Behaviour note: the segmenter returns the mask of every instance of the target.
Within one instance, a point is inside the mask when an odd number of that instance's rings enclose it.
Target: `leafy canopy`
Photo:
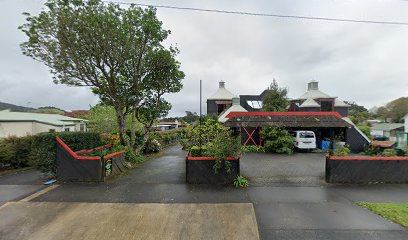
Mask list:
[[[157,19],[155,8],[143,9],[133,5],[127,8],[121,8],[117,3],[106,3],[100,0],[48,0],[45,4],[47,9],[42,11],[36,16],[25,13],[27,22],[19,28],[28,36],[28,41],[21,44],[22,53],[42,62],[49,67],[55,82],[72,86],[90,86],[93,92],[98,95],[103,103],[114,106],[116,114],[121,141],[129,145],[124,135],[126,127],[126,115],[132,113],[138,121],[144,124],[147,133],[156,119],[167,114],[171,106],[163,97],[165,93],[173,93],[181,90],[184,74],[180,69],[180,63],[175,60],[178,50],[172,47],[166,48],[161,44],[171,32],[162,28],[162,22]]]
[[[288,105],[288,99],[287,95],[288,91],[287,88],[283,88],[279,87],[277,82],[274,78],[273,81],[267,89],[264,96],[263,97],[263,104],[262,111],[268,111],[281,112],[286,111],[286,109]]]

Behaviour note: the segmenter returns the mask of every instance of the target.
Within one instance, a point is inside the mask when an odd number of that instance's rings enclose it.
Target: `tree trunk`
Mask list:
[[[136,142],[136,126],[137,122],[135,114],[137,113],[134,111],[130,114],[132,114],[131,131],[131,138],[130,143],[132,147],[133,148],[137,147],[135,146]]]
[[[150,131],[144,128],[144,130],[142,132],[142,144],[138,145],[140,146],[135,146],[134,148],[136,153],[139,154],[140,154],[144,146],[144,145],[147,141],[148,140]]]
[[[119,136],[121,143],[121,144],[126,146],[131,147],[129,140],[126,137],[126,117],[124,113],[122,108],[118,106],[115,106],[117,120],[118,124],[119,132]]]

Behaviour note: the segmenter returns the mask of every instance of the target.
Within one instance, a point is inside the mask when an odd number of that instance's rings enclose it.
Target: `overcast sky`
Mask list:
[[[306,89],[307,82],[313,79],[319,81],[320,90],[342,100],[354,101],[367,107],[378,106],[401,96],[408,96],[408,26],[400,26],[289,19],[196,12],[166,9],[158,9],[158,17],[172,33],[166,43],[177,45],[180,51],[178,58],[186,75],[183,91],[166,97],[173,105],[170,116],[184,115],[184,111],[199,111],[199,80],[203,79],[203,99],[209,97],[217,90],[219,80],[225,80],[227,89],[236,94],[260,94],[275,77],[280,86],[288,87],[290,98],[299,97]],[[54,106],[67,110],[87,109],[99,101],[88,89],[53,84],[49,70],[42,64],[21,54],[19,44],[26,40],[25,35],[16,28],[25,22],[21,12],[38,13],[43,6],[43,0],[0,0],[0,101],[31,107]],[[397,0],[289,0],[241,1],[237,0],[221,1],[180,1],[164,0],[162,1],[136,1],[143,3],[252,12],[368,20],[408,22],[408,1]],[[203,104],[204,113],[206,108],[204,99]],[[130,2],[134,0],[120,0]]]

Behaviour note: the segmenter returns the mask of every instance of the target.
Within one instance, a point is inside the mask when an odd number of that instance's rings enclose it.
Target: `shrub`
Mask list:
[[[29,161],[30,165],[35,167],[41,171],[46,172],[55,173],[56,169],[56,142],[55,137],[57,136],[61,138],[73,151],[77,151],[83,149],[91,149],[102,145],[102,139],[99,133],[81,132],[62,132],[60,133],[44,133],[36,135],[32,137],[31,152],[29,157]]]
[[[359,130],[361,130],[366,136],[370,138],[371,136],[370,131],[370,127],[366,125],[359,125],[357,126]]]
[[[144,146],[143,152],[146,153],[152,153],[159,152],[161,149],[161,144],[155,139],[149,138],[146,142]]]
[[[206,153],[206,147],[204,146],[200,148],[199,146],[192,146],[190,150],[191,157],[200,157],[208,155]]]
[[[127,147],[124,149],[126,150],[125,155],[126,162],[127,161],[134,164],[135,163],[139,163],[144,161],[146,159],[143,156],[136,154],[134,150],[131,148]]]
[[[401,150],[403,150],[406,156],[408,156],[408,146],[406,146]]]
[[[18,137],[13,136],[0,140],[0,167],[5,168],[19,168],[26,167],[30,164],[28,160],[31,149],[32,136]]]
[[[217,121],[212,119],[208,119],[204,124],[200,125],[190,125],[182,132],[181,137],[181,144],[184,149],[189,149],[193,146],[205,145],[210,142],[214,140],[219,134],[227,132],[227,128],[226,128],[221,124]]]
[[[383,151],[380,147],[369,145],[365,147],[364,153],[365,155],[374,156],[381,155],[382,151]]]
[[[274,127],[271,127],[267,128],[263,128],[262,131],[262,135],[265,142],[264,147],[266,152],[277,153],[281,153],[292,154],[294,149],[293,137],[291,135],[287,130],[280,128]]]
[[[241,142],[240,137],[231,136],[229,132],[221,132],[210,142],[206,146],[206,156],[217,158],[213,167],[215,173],[218,173],[223,167],[229,174],[231,171],[229,162],[224,159],[230,157],[238,158],[241,154]]]
[[[382,153],[381,155],[387,157],[396,156],[397,154],[396,150],[394,149],[385,149]]]
[[[150,134],[150,138],[156,139],[162,146],[164,146],[172,144],[178,141],[179,141],[181,135],[183,131],[183,129],[172,129],[174,130],[162,131],[154,132]]]
[[[12,164],[11,164],[15,156],[15,150],[9,142],[4,139],[1,139],[0,142],[0,168],[12,168]]]
[[[265,150],[263,146],[247,145],[246,146],[242,146],[242,151],[245,152],[265,152]]]
[[[333,155],[336,156],[345,156],[349,155],[350,151],[349,147],[347,146],[338,146],[338,148],[337,146],[335,150],[334,148]]]
[[[236,177],[234,181],[234,186],[237,188],[242,187],[240,188],[248,187],[249,185],[249,181],[244,177],[240,175]]]

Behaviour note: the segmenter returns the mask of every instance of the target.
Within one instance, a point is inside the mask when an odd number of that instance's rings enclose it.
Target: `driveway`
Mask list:
[[[58,239],[70,239],[71,229],[80,228],[79,233],[88,234],[82,228],[92,231],[97,228],[102,230],[93,232],[99,236],[114,236],[111,231],[121,232],[132,228],[136,230],[127,234],[131,234],[128,239],[141,239],[141,236],[149,236],[149,232],[145,232],[137,230],[146,228],[141,225],[144,221],[152,221],[150,236],[162,237],[168,232],[171,239],[189,239],[181,236],[198,236],[187,229],[206,229],[198,233],[201,239],[216,239],[220,236],[224,239],[233,239],[238,235],[250,239],[259,239],[253,232],[253,218],[262,239],[350,239],[371,240],[390,239],[397,240],[408,239],[408,230],[356,205],[359,201],[390,202],[408,202],[408,185],[368,185],[350,186],[342,185],[290,183],[258,184],[253,180],[249,188],[237,189],[231,186],[191,185],[185,183],[185,152],[180,150],[180,146],[174,146],[169,148],[161,155],[144,163],[121,178],[104,183],[66,183],[27,202],[10,202],[0,208],[0,217],[7,217],[7,221],[0,222],[0,231],[4,239],[13,239],[21,233],[34,236],[49,236],[67,236]],[[315,162],[311,156],[320,156],[312,154],[295,154],[287,158],[282,156],[273,158],[278,160],[270,164],[269,159],[250,154],[244,157],[241,167],[243,173],[250,171],[248,167],[254,159],[262,159],[256,164],[269,163],[260,167],[259,172],[264,179],[271,172],[280,174],[285,169],[289,169],[292,175],[287,176],[306,177],[308,172],[313,174],[313,178],[320,177],[319,173],[324,167],[324,163]],[[300,162],[306,156],[310,156],[311,161],[303,162],[306,169],[300,167],[290,168],[293,162]],[[216,212],[226,210],[231,218],[241,220],[220,219]],[[151,218],[149,209],[163,209],[156,213],[163,217]],[[107,215],[94,215],[99,218],[91,218],[95,209],[103,209]],[[114,224],[111,229],[105,229],[110,223]],[[62,228],[60,224],[65,224],[69,229]],[[77,219],[81,219],[82,225],[77,224]],[[22,226],[27,226],[28,230],[24,232]],[[40,216],[43,221],[34,221]],[[140,214],[133,210],[140,209]],[[266,170],[267,166],[274,166]]]
[[[246,153],[241,159],[241,174],[249,178],[253,184],[258,185],[283,184],[296,184],[319,185],[324,184],[325,168],[325,155],[322,153],[295,153],[292,155],[279,154],[261,153]]]

